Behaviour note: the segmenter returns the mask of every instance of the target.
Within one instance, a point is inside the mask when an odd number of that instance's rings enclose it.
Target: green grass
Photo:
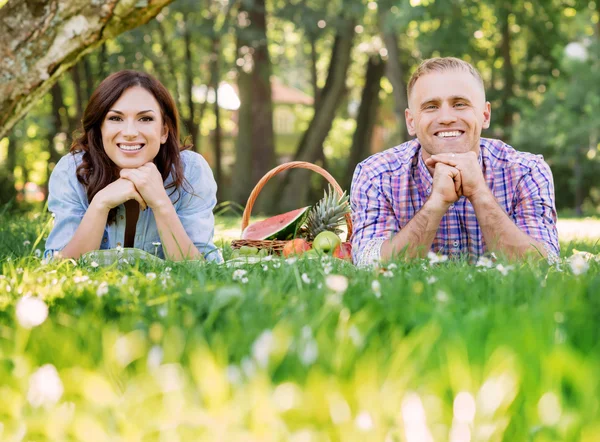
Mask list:
[[[241,268],[195,263],[96,268],[71,262],[45,265],[34,255],[46,221],[44,216],[1,217],[0,226],[0,440],[122,440],[161,441],[272,440],[413,441],[420,432],[428,433],[433,441],[457,440],[524,441],[600,441],[600,326],[600,264],[592,260],[587,271],[575,276],[566,258],[556,267],[540,262],[514,263],[504,276],[502,267],[475,267],[459,261],[432,265],[426,260],[390,265],[385,271],[359,270],[340,260],[301,260],[291,263],[277,259]],[[14,307],[27,294],[44,299],[50,314],[42,324],[27,330],[19,325]],[[599,253],[600,247],[592,241],[563,244],[563,254],[569,257],[573,248]],[[217,218],[218,233],[239,228],[240,218]],[[349,287],[336,293],[332,274],[345,276]],[[231,234],[220,236],[226,245]]]

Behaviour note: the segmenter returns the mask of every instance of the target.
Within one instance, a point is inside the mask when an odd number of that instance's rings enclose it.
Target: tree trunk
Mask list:
[[[60,158],[60,154],[56,151],[54,139],[60,133],[65,131],[63,122],[61,116],[61,110],[64,106],[62,89],[60,82],[56,82],[51,88],[52,106],[51,119],[52,123],[52,127],[48,134],[47,141],[48,145],[49,159],[47,163],[46,190],[47,188],[47,184],[51,173],[54,167]]]
[[[92,92],[95,88],[95,83],[90,62],[89,57],[83,57],[82,62],[85,80],[84,98],[86,105],[89,101]]]
[[[313,91],[313,105],[315,112],[319,105],[319,100],[321,91],[318,85],[318,73],[317,68],[318,56],[316,46],[316,37],[311,34],[309,36],[311,65],[310,64],[311,79],[311,83]]]
[[[78,59],[91,51],[105,40],[149,21],[171,0],[148,0],[135,2],[126,0],[10,0],[0,10],[0,73],[0,140],[8,132],[51,87],[64,72],[77,63]]]
[[[191,40],[191,33],[188,22],[186,24],[186,28],[184,33],[185,51],[185,77],[188,112],[188,117],[186,121],[187,130],[191,137],[194,145],[196,144],[198,137],[198,128],[195,116],[195,104],[193,100],[193,89],[194,69],[192,57]]]
[[[513,116],[514,112],[512,102],[514,97],[515,75],[514,69],[511,58],[511,36],[509,19],[510,11],[506,4],[502,4],[500,8],[501,44],[501,55],[503,59],[503,68],[504,86],[502,92],[502,102],[504,110],[502,120],[505,131],[503,135],[504,141],[508,142],[509,130],[513,123]]]
[[[71,68],[70,73],[74,88],[75,92],[75,102],[76,114],[74,118],[69,118],[69,125],[68,134],[72,133],[77,126],[79,121],[81,121],[83,114],[84,102],[82,90],[84,87],[82,83],[82,79],[80,69],[81,63],[78,63]],[[54,97],[54,92],[52,92],[52,93]],[[61,96],[61,102],[62,100],[62,94]],[[55,85],[59,83],[57,82]]]
[[[272,69],[268,47],[266,12],[265,0],[255,0],[252,9],[248,10],[250,25],[244,29],[238,29],[238,56],[243,57],[245,49],[252,59],[238,69],[238,87],[240,94],[239,126],[236,150],[236,159],[234,187],[234,199],[244,205],[253,187],[275,164],[275,150],[274,143],[272,95],[270,78]],[[270,208],[272,187],[264,190],[261,197],[257,202],[257,211]]]
[[[381,87],[380,83],[386,67],[386,64],[379,55],[370,57],[367,66],[365,84],[362,93],[361,101],[358,114],[356,119],[357,123],[353,138],[345,176],[341,184],[343,189],[349,190],[356,165],[365,158],[369,156],[374,126],[377,119],[378,108],[380,103],[379,94]]]
[[[346,78],[351,59],[351,53],[353,42],[355,21],[347,19],[344,24],[339,28],[334,41],[326,83],[321,93],[319,106],[301,140],[295,155],[295,160],[313,162],[318,158],[323,148],[323,144],[332,126],[338,108],[346,92]],[[306,204],[310,186],[311,171],[295,169],[291,174],[286,174],[274,200],[280,202],[280,210],[288,210],[300,207]]]
[[[218,188],[217,195],[217,200],[219,200],[223,192],[222,186],[223,182],[222,165],[222,153],[221,132],[219,100],[218,88],[220,81],[220,66],[219,62],[220,46],[220,40],[217,38],[213,38],[212,43],[211,76],[211,86],[215,93],[215,100],[213,105],[213,109],[215,117],[215,123],[213,144],[214,156],[214,165],[215,179]]]
[[[388,61],[386,69],[386,75],[393,87],[394,107],[394,114],[396,118],[397,125],[394,144],[399,144],[407,141],[410,137],[406,126],[405,115],[405,110],[408,106],[406,91],[407,86],[404,80],[405,73],[399,56],[398,39],[397,33],[393,31],[388,31],[384,29],[383,34],[384,43],[388,52]],[[381,16],[380,22],[385,24],[385,16]]]

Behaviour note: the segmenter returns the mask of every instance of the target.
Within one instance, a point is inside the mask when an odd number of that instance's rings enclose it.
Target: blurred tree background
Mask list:
[[[543,154],[554,172],[558,209],[600,215],[600,135],[600,1],[568,0],[328,0],[174,0],[148,23],[107,40],[78,60],[0,141],[0,201],[43,200],[48,176],[59,158],[67,153],[89,96],[97,84],[110,73],[127,68],[152,72],[168,87],[178,103],[185,135],[211,164],[219,186],[219,201],[234,200],[243,205],[255,183],[272,167],[285,161],[302,160],[322,165],[348,190],[355,165],[371,154],[408,140],[404,120],[406,81],[422,59],[434,56],[457,56],[474,64],[481,71],[492,108],[492,127],[482,135],[502,139],[518,149]],[[279,212],[314,202],[322,193],[323,183],[318,176],[296,170],[271,181],[257,201],[262,212]],[[1,9],[19,0],[0,0]]]

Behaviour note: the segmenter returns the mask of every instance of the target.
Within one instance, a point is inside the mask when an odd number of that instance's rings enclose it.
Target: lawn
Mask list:
[[[600,441],[600,264],[592,256],[572,255],[574,249],[600,253],[598,221],[565,220],[560,226],[563,259],[556,265],[533,261],[517,263],[483,260],[475,267],[462,262],[437,262],[434,257],[409,263],[397,262],[378,270],[357,269],[350,264],[332,258],[287,260],[275,259],[242,267],[196,263],[140,263],[106,267],[68,261],[44,265],[39,257],[46,216],[0,217],[0,440],[245,441],[539,441]],[[239,218],[217,218],[217,236],[224,245],[239,234]]]

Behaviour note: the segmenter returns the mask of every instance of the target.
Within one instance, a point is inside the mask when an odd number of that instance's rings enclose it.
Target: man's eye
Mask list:
[[[455,106],[458,107],[465,107],[466,105],[466,103],[458,102],[460,103],[456,103]]]
[[[429,105],[424,108],[427,110],[432,110],[437,108],[437,106],[433,105]]]

